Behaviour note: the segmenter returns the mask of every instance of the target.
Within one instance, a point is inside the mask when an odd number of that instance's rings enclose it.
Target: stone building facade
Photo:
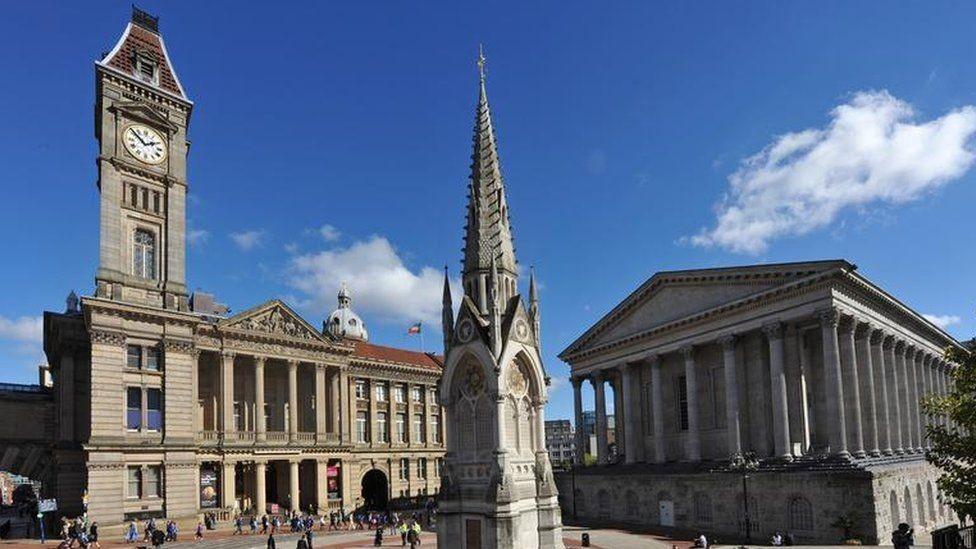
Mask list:
[[[577,421],[581,421],[583,384],[593,387],[596,406],[598,466],[577,471],[575,492],[562,490],[564,511],[595,518],[626,517],[633,522],[671,525],[741,535],[747,530],[743,491],[756,499],[747,518],[752,534],[789,530],[803,542],[836,542],[840,532],[830,526],[841,514],[855,517],[864,540],[887,542],[894,523],[909,520],[920,534],[950,519],[935,487],[937,471],[924,461],[926,424],[946,420],[925,415],[918,404],[926,394],[944,394],[951,386],[953,364],[943,358],[946,347],[961,345],[948,334],[859,274],[854,265],[841,260],[656,273],[559,355],[571,365]],[[606,430],[607,387],[614,398],[618,459],[610,463]],[[758,461],[746,484],[739,483],[732,457],[752,456]]]
[[[231,512],[366,506],[383,507],[389,498],[437,494],[444,447],[444,423],[437,390],[443,367],[442,357],[372,344],[361,319],[352,311],[349,291],[341,289],[338,308],[318,329],[277,299],[231,316],[203,296],[188,296],[185,269],[188,127],[194,105],[185,92],[168,55],[155,18],[134,8],[132,19],[115,47],[95,64],[100,214],[100,254],[94,295],[69,299],[65,313],[44,313],[44,346],[54,380],[49,439],[53,460],[51,489],[64,515],[87,514],[107,527],[137,517],[154,516],[193,520],[203,511]]]

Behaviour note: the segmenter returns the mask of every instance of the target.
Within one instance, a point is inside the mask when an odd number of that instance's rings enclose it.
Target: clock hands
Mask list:
[[[136,130],[131,130],[131,133],[145,146],[149,146],[146,142],[146,141],[142,139],[138,132],[134,131]]]

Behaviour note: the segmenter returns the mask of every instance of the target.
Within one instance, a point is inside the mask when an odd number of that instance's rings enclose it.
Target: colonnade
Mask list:
[[[303,461],[314,461],[316,493],[314,499],[315,504],[319,510],[329,508],[327,481],[329,461],[333,461],[346,477],[345,462],[336,459],[291,457],[273,461],[287,467],[287,488],[288,507],[298,511],[301,498],[300,466]],[[266,513],[268,502],[266,479],[268,470],[269,461],[260,459],[241,463],[249,465],[249,470],[253,475],[253,500],[250,506],[243,505],[242,510],[247,511],[251,506],[258,515]],[[237,470],[238,462],[227,461],[221,463],[221,506],[226,509],[237,508]],[[342,491],[349,490],[345,477],[339,481]],[[342,501],[336,499],[336,506]]]
[[[811,451],[810,400],[823,408],[816,413],[822,425],[817,425],[822,451],[842,458],[922,453],[930,444],[925,438],[925,427],[933,422],[945,423],[946,419],[925,414],[920,402],[926,394],[944,395],[952,388],[951,365],[934,346],[923,344],[905,332],[879,326],[858,314],[833,307],[818,311],[817,315],[769,323],[760,327],[767,350],[761,366],[768,369],[769,393],[760,400],[769,408],[770,422],[753,422],[748,428],[771,428],[772,450],[756,457],[789,460],[795,457],[796,432],[800,432],[802,454]],[[719,345],[725,390],[725,440],[727,455],[742,455],[750,436],[742,431],[743,417],[738,369],[756,364],[741,365],[737,344],[746,333],[725,333],[706,339],[695,340],[680,347],[653,350],[641,356],[616,359],[571,377],[574,393],[578,460],[585,448],[582,415],[582,382],[589,381],[595,391],[597,459],[600,464],[608,462],[606,398],[605,385],[611,383],[619,402],[615,403],[616,441],[626,463],[641,461],[667,462],[665,449],[664,398],[662,387],[663,356],[680,352],[683,366],[685,407],[680,405],[678,431],[683,434],[683,461],[701,461],[702,453],[698,375],[701,368],[697,352],[702,346]],[[819,331],[823,359],[819,365],[811,365],[804,342],[807,335]],[[819,389],[822,395],[810,395],[812,366],[821,367]],[[644,384],[650,377],[650,417],[646,417]],[[767,390],[764,385],[748,387],[746,395]],[[645,434],[651,436],[652,444],[644,444]]]

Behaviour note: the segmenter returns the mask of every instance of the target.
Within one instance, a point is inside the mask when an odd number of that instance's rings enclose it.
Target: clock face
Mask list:
[[[127,127],[124,132],[123,137],[123,142],[129,153],[142,162],[152,164],[158,164],[165,160],[167,152],[164,138],[155,130],[146,126],[136,124]]]

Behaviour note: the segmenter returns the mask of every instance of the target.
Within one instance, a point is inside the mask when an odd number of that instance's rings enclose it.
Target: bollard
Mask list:
[[[590,537],[588,533],[582,533],[581,536],[581,543],[582,547],[590,547]]]

